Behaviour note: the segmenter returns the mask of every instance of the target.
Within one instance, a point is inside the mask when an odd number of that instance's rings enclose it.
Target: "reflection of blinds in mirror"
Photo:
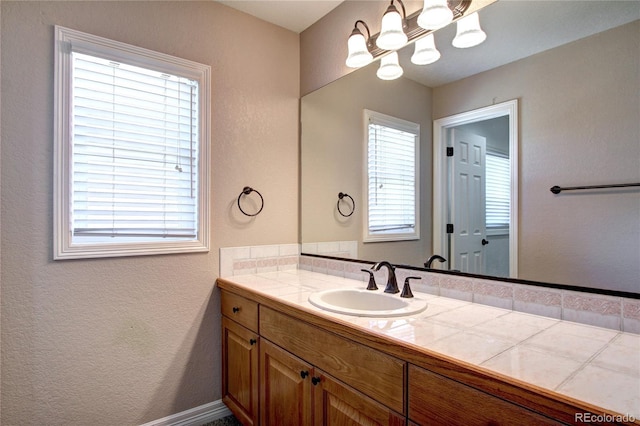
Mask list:
[[[375,117],[370,117],[368,131],[368,230],[370,235],[414,233],[416,225],[416,160],[415,156],[417,133],[390,127],[390,123],[382,123]]]
[[[509,158],[496,153],[487,152],[486,159],[486,227],[495,229],[498,228],[508,228],[510,223],[510,196],[511,190]]]

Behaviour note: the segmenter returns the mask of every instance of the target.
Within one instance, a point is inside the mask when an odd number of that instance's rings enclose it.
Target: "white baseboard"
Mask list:
[[[221,400],[217,400],[210,403],[206,404],[147,423],[139,426],[200,426],[203,424],[217,420],[232,414],[231,412]]]

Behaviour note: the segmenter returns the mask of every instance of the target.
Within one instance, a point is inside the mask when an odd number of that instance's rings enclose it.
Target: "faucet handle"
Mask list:
[[[400,297],[405,298],[412,298],[414,297],[410,287],[410,280],[413,279],[421,279],[421,277],[417,276],[410,276],[405,279],[403,289],[401,293]]]
[[[378,288],[375,281],[374,275],[372,271],[368,269],[361,269],[361,271],[369,273],[369,281],[366,289],[369,290],[377,290]]]

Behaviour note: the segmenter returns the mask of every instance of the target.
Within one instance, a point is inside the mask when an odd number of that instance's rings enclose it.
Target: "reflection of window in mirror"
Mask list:
[[[510,203],[511,191],[510,170],[509,157],[497,152],[492,152],[488,150],[486,157],[486,196],[485,200],[486,204],[486,227],[488,235],[501,235],[509,233],[510,217]]]
[[[420,125],[369,110],[365,110],[366,138],[366,167],[367,173],[364,190],[366,202],[364,242],[408,240],[419,239],[419,214],[418,193],[419,171],[418,163]]]

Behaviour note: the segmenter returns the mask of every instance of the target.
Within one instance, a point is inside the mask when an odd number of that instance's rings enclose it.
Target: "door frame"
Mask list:
[[[519,162],[518,123],[518,99],[508,101],[438,119],[433,121],[433,241],[432,254],[444,254],[448,252],[448,242],[446,228],[448,217],[447,209],[448,205],[448,176],[449,172],[446,154],[447,140],[447,130],[457,126],[504,116],[509,116],[509,152],[511,181],[510,202],[509,255],[509,278],[518,278],[518,211],[519,173],[518,166]]]

